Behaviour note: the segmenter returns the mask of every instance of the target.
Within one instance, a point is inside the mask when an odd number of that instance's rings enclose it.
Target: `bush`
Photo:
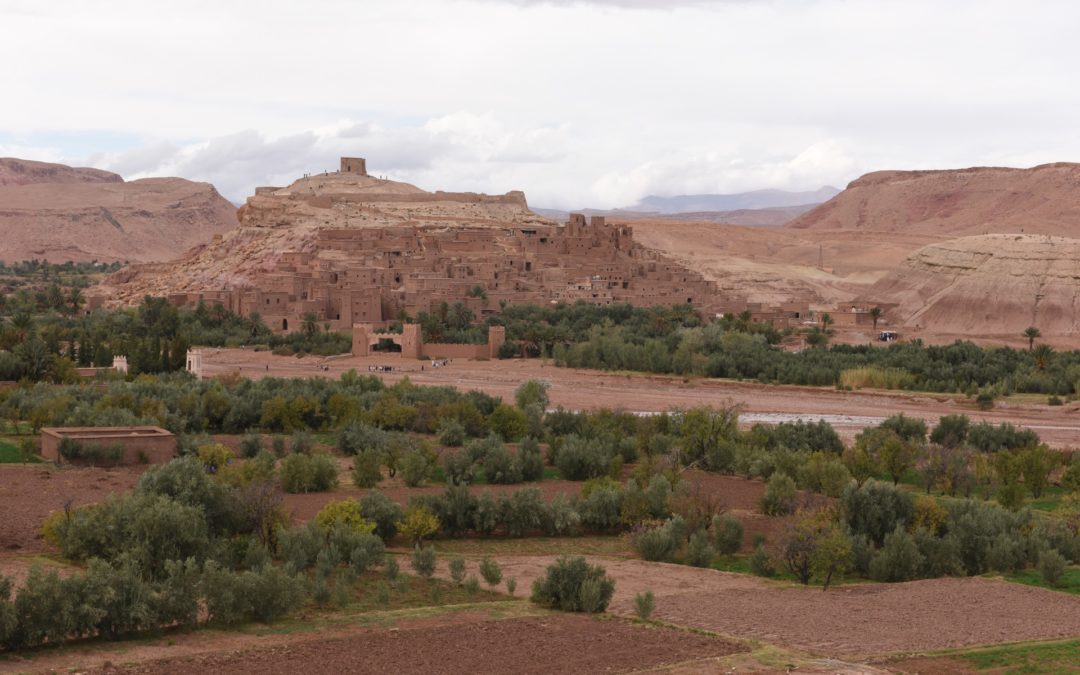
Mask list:
[[[522,479],[522,470],[518,461],[501,442],[488,449],[482,460],[484,475],[488,483],[495,484],[505,484],[520,483]]]
[[[970,423],[969,418],[965,415],[943,415],[930,434],[930,442],[950,448],[954,448],[964,444],[967,439]]]
[[[453,418],[443,418],[439,424],[437,432],[437,437],[440,444],[449,447],[460,447],[464,444],[466,437],[466,432],[464,426],[457,420]]]
[[[797,490],[795,482],[784,473],[774,473],[768,482],[765,493],[760,502],[760,507],[765,514],[773,516],[786,515],[793,513],[797,505]]]
[[[776,573],[775,567],[771,557],[767,552],[761,542],[755,546],[754,551],[749,560],[749,564],[752,574],[763,577],[773,577]]]
[[[337,465],[333,458],[324,454],[292,454],[287,456],[281,461],[280,478],[282,489],[289,493],[299,493],[320,492],[330,490],[338,484],[338,470]]]
[[[650,527],[644,527],[634,534],[632,540],[636,551],[647,561],[661,561],[666,562],[672,560],[680,542],[673,527],[671,527],[671,520],[661,524]]]
[[[1067,566],[1067,562],[1064,556],[1056,550],[1050,549],[1042,552],[1039,557],[1038,562],[1038,567],[1042,581],[1053,588],[1058,586]]]
[[[528,419],[523,411],[505,404],[500,404],[489,417],[488,421],[493,432],[497,434],[504,442],[515,442],[522,438],[528,431]]]
[[[741,548],[744,536],[744,527],[738,519],[729,514],[714,517],[712,524],[713,533],[716,549],[721,555],[731,555],[737,553]]]
[[[449,561],[448,568],[451,579],[455,584],[460,585],[464,582],[466,574],[466,569],[465,560],[459,557]]]
[[[904,530],[900,525],[894,530],[885,536],[883,545],[871,562],[869,570],[872,579],[884,582],[898,582],[916,579],[924,560],[913,537]]]
[[[406,453],[402,459],[400,466],[402,479],[406,486],[411,487],[416,487],[422,485],[430,476],[432,472],[432,457],[420,449],[415,449]]]
[[[614,582],[600,565],[590,566],[582,556],[573,557],[561,556],[553,564],[547,567],[545,574],[534,582],[532,590],[531,601],[537,604],[565,611],[601,612],[605,610],[614,592]]]
[[[389,435],[383,430],[358,422],[354,422],[341,430],[338,435],[337,442],[338,449],[345,455],[355,455],[366,452],[371,452],[378,456],[384,452],[389,442]]]
[[[562,478],[569,480],[586,480],[607,474],[609,457],[604,447],[595,441],[584,439],[574,436],[569,436],[564,438],[562,443],[556,455],[555,464],[559,471]]]
[[[498,563],[487,557],[481,559],[479,566],[480,573],[484,580],[488,585],[493,587],[499,584],[502,580],[502,571]]]
[[[360,498],[360,506],[363,517],[375,523],[374,533],[385,542],[390,541],[397,532],[397,524],[404,516],[404,511],[400,505],[381,493],[371,491]]]
[[[421,504],[411,504],[406,511],[403,519],[396,524],[399,531],[414,541],[418,548],[423,540],[437,533],[440,526],[439,520],[429,508]]]
[[[420,576],[426,579],[430,579],[434,574],[436,567],[436,552],[433,546],[425,546],[427,547],[416,546],[410,560],[411,565],[414,571]]]
[[[263,444],[262,435],[252,432],[246,434],[241,438],[240,445],[240,449],[243,456],[247,458],[255,458],[263,449]]]
[[[606,488],[593,490],[588,496],[579,503],[578,510],[582,526],[589,529],[599,531],[611,531],[620,527],[622,520],[622,493],[617,489]]]
[[[695,567],[709,567],[716,552],[709,541],[709,537],[705,531],[701,530],[692,535],[687,547],[686,559],[686,563]]]
[[[870,480],[860,486],[852,484],[845,489],[840,499],[847,526],[856,534],[866,534],[876,545],[882,545],[887,535],[899,527],[905,529],[911,523],[914,513],[914,503],[911,494],[905,490],[887,483]]]
[[[509,536],[520,537],[531,531],[542,529],[547,519],[547,509],[544,503],[542,492],[539,488],[524,488],[503,497],[500,502],[500,512]]]
[[[635,613],[640,620],[647,621],[650,619],[655,606],[655,597],[651,590],[636,594],[634,602]]]
[[[518,460],[520,467],[522,480],[530,482],[542,480],[543,476],[544,467],[539,444],[535,438],[529,437],[523,439],[519,447],[518,454]]]
[[[467,485],[473,482],[475,475],[475,464],[466,451],[446,452],[443,457],[445,478],[448,485],[455,486]]]
[[[295,431],[291,438],[291,452],[299,454],[309,454],[313,451],[315,442],[311,433],[306,431]]]
[[[370,534],[374,531],[376,526],[375,522],[364,517],[361,505],[358,501],[350,499],[332,501],[322,508],[316,516],[315,521],[324,531],[329,532],[339,525],[346,527],[351,531],[360,534]]]
[[[357,487],[364,488],[372,488],[378,485],[382,478],[381,469],[380,456],[377,452],[369,450],[357,453],[354,457],[351,474],[354,483]]]
[[[511,596],[515,595],[516,590],[517,586],[517,582],[515,577],[508,577],[505,584],[507,591]]]
[[[480,589],[480,583],[478,578],[474,576],[470,576],[464,583],[464,587],[469,597],[471,598],[476,596]]]

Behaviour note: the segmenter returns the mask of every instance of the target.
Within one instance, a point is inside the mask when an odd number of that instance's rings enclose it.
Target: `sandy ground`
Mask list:
[[[399,370],[375,374],[391,383],[406,377],[418,385],[451,385],[463,390],[481,390],[511,401],[515,388],[528,379],[548,380],[552,405],[573,409],[616,408],[637,412],[652,412],[703,405],[727,406],[738,405],[746,414],[743,422],[825,418],[848,440],[864,427],[876,425],[886,417],[900,412],[936,423],[941,415],[963,413],[977,421],[1008,422],[1033,429],[1053,447],[1080,447],[1080,402],[1061,406],[1000,404],[991,411],[980,411],[960,395],[927,395],[882,391],[845,392],[827,388],[774,385],[700,378],[690,379],[641,374],[620,374],[556,367],[541,360],[455,361],[448,366],[432,369],[429,362],[406,360],[396,355],[323,359],[319,357],[276,357],[269,353],[242,349],[204,349],[204,377],[237,372],[250,378],[319,376],[337,378],[352,368],[365,375],[371,365],[389,365]]]
[[[615,582],[615,595],[609,611],[622,616],[632,616],[634,595],[651,589],[656,597],[654,617],[676,624],[805,650],[811,653],[849,659],[863,659],[893,653],[933,650],[994,643],[1080,636],[1080,597],[1048,590],[982,578],[946,578],[894,584],[864,584],[835,587],[824,593],[820,587],[793,587],[743,575],[670,564],[596,558],[589,561],[603,565]],[[500,557],[505,577],[514,576],[523,593],[553,560],[552,556]],[[468,574],[478,574],[476,562],[468,562]],[[439,571],[448,578],[446,568]]]

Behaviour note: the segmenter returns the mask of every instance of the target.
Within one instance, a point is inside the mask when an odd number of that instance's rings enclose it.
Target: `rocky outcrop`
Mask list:
[[[161,261],[177,258],[193,246],[211,241],[214,235],[222,234],[236,227],[236,210],[212,185],[175,178],[152,178],[126,182],[118,175],[103,171],[21,160],[2,159],[0,166],[0,258],[8,262],[35,258],[52,261]]]
[[[1017,233],[1080,237],[1080,164],[1056,163],[1025,169],[984,167],[958,170],[926,171],[881,171],[868,174],[854,181],[839,195],[788,223],[787,228],[809,230],[850,230],[932,235],[954,237],[999,233]]]
[[[929,328],[938,333],[978,336],[1019,335],[1028,326],[1036,326],[1046,335],[1080,335],[1078,300],[1080,293],[1080,239],[1032,235],[985,235],[961,238],[927,246],[913,253],[897,271],[876,285],[869,295],[900,303],[896,313],[907,326]]]

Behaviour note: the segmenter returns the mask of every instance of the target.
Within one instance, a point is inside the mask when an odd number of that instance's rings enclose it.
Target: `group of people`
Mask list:
[[[369,365],[368,368],[369,372],[393,372],[394,368],[393,366],[385,365]]]

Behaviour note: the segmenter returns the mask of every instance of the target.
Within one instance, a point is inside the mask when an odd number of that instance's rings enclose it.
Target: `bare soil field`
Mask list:
[[[3,516],[0,520],[0,551],[12,551],[33,552],[45,550],[46,546],[40,535],[41,522],[53,511],[64,509],[67,504],[73,507],[100,502],[111,494],[130,491],[146,467],[122,467],[106,469],[85,467],[56,468],[49,465],[0,465],[0,504],[4,505]]]
[[[120,673],[257,673],[289,675],[308,672],[433,673],[566,673],[627,672],[725,656],[745,650],[743,646],[711,636],[620,621],[563,614],[495,620],[479,619],[392,629],[359,631],[350,636],[325,639],[319,636],[282,645],[264,645],[244,649],[105,668],[97,672]]]
[[[415,384],[453,386],[463,390],[480,390],[510,401],[517,386],[528,379],[548,380],[552,405],[573,409],[617,408],[635,412],[655,412],[701,405],[739,405],[751,419],[754,414],[809,419],[826,418],[848,441],[859,431],[899,412],[935,423],[941,415],[963,413],[977,421],[1008,422],[1035,430],[1046,442],[1055,447],[1080,447],[1080,402],[1061,406],[1000,404],[990,411],[981,411],[960,395],[868,390],[840,391],[834,389],[699,378],[689,378],[558,368],[539,359],[479,361],[454,360],[449,366],[433,369],[425,362],[402,359],[398,354],[363,357],[280,357],[244,349],[205,349],[204,354],[204,377],[236,373],[249,377],[305,377],[316,376],[337,378],[352,368],[365,375],[371,365],[394,366],[395,372],[373,373],[391,383],[407,377]]]
[[[604,566],[615,582],[615,595],[609,610],[618,615],[631,616],[635,594],[651,589],[657,598],[654,617],[671,623],[847,659],[864,659],[888,654],[934,650],[995,643],[1080,636],[1080,597],[986,578],[947,578],[891,584],[863,584],[835,587],[824,593],[820,588],[791,586],[742,575],[678,565],[606,559],[589,559]],[[548,555],[499,558],[505,576],[517,577],[519,588],[528,589],[554,558]],[[474,573],[473,563],[468,564],[469,573]]]

